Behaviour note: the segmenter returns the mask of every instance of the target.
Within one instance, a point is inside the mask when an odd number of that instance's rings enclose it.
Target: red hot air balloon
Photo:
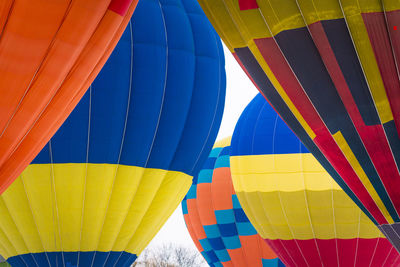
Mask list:
[[[216,0],[199,0],[200,3],[220,35],[254,83],[310,151],[352,199],[380,228],[399,251],[400,248],[400,154],[400,32],[394,28],[400,23],[400,2],[396,0],[326,0],[322,1],[302,0],[241,0],[236,1]]]

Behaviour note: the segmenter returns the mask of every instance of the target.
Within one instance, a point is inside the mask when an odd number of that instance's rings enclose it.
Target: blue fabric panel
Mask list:
[[[195,186],[191,186],[186,196],[187,199],[195,199],[197,196],[197,187]]]
[[[278,259],[280,258],[277,258],[273,259],[262,259],[262,266],[265,267],[275,266],[279,266],[279,262],[282,262]]]
[[[236,209],[232,210],[234,211],[235,218],[237,222],[249,222],[249,220],[245,213],[243,209]]]
[[[206,238],[204,239],[200,239],[199,241],[202,247],[205,251],[211,251],[213,249],[208,239]]]
[[[399,136],[397,132],[396,126],[394,121],[393,120],[383,124],[383,126],[384,130],[388,139],[391,149],[392,152],[394,156],[397,166],[400,166],[400,141]]]
[[[224,155],[226,156],[220,156],[216,161],[214,169],[219,168],[226,167],[230,167],[230,164],[229,155]]]
[[[224,237],[222,238],[227,249],[236,249],[241,247],[241,243],[239,238],[236,234],[235,236],[228,237]]]
[[[242,209],[242,208],[236,194],[235,194],[233,195],[232,196],[232,201],[234,211],[236,209]]]
[[[216,218],[218,224],[224,224],[231,223],[235,222],[235,218],[233,210],[229,209],[230,210],[216,210],[214,211]]]
[[[181,204],[182,206],[182,211],[184,215],[187,214],[188,214],[187,201],[185,200],[187,199],[183,200]]]
[[[257,233],[256,229],[253,226],[250,222],[245,222],[241,223],[237,222],[236,224],[239,236],[247,236],[256,235]]]
[[[179,0],[161,1],[141,0],[138,5],[133,16],[116,48],[89,90],[68,119],[52,139],[51,145],[47,145],[32,163],[50,163],[52,157],[53,163],[79,163],[83,162],[120,164],[180,171],[193,175],[203,164],[215,140],[221,120],[224,104],[226,83],[225,79],[224,58],[221,42],[205,15],[196,1]]]
[[[237,236],[238,234],[236,227],[236,225],[234,221],[233,223],[223,224],[218,224],[218,226],[221,236],[224,237]]]
[[[361,66],[357,57],[357,53],[354,48],[353,42],[350,35],[344,18],[340,19],[330,20],[323,20],[321,22],[334,54],[350,90],[354,100],[365,124],[368,125],[377,125],[381,123],[376,109]]]
[[[136,260],[137,256],[126,252],[47,252],[45,253],[40,253],[26,254],[12,257],[7,260],[13,267],[16,266],[26,267],[35,266],[42,267],[46,266],[53,267],[61,266],[70,267],[74,267],[78,266],[78,253],[79,255],[79,266],[114,266],[114,265],[118,259],[118,266],[130,266]],[[107,260],[107,264],[113,260],[113,265],[105,265]],[[36,261],[33,260],[35,257]],[[95,259],[93,263],[94,257]]]
[[[213,148],[208,157],[211,158],[217,158],[221,152],[223,148],[221,147],[216,147],[218,148]]]
[[[202,170],[207,169],[213,170],[214,168],[215,163],[217,158],[215,157],[210,157],[212,156],[208,157],[203,165]]]
[[[225,249],[225,248],[222,238],[218,237],[219,238],[208,238],[209,242],[212,247],[213,250],[220,250]]]
[[[215,254],[216,254],[220,262],[226,262],[231,260],[231,259],[228,253],[225,249],[221,250],[215,250]]]
[[[210,250],[211,251],[204,251],[201,253],[208,263],[213,263],[218,262],[218,258],[214,251]]]
[[[213,173],[213,169],[203,169],[199,172],[198,177],[197,184],[207,183],[211,183],[212,181]]]
[[[204,230],[206,234],[207,238],[216,238],[221,236],[218,225],[214,224],[215,225],[203,225]]]
[[[214,90],[220,88],[225,88],[224,56],[222,46],[218,36],[197,2],[190,0],[183,0],[182,4],[187,13],[192,28],[196,59],[195,64],[195,72],[192,98],[192,102],[180,142],[174,160],[171,165],[171,169],[183,171],[192,168],[188,173],[195,176],[202,163],[207,157],[216,137],[222,116],[225,97],[225,90]],[[187,153],[193,150],[206,152],[199,155],[192,153]],[[182,78],[181,72],[178,78]],[[192,165],[195,160],[195,166]]]

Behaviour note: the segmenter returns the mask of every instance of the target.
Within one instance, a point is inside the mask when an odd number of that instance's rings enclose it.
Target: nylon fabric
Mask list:
[[[139,4],[120,41],[102,70],[67,120],[13,185],[1,195],[0,208],[4,215],[0,219],[0,250],[13,266],[130,266],[162,226],[179,204],[188,190],[193,176],[203,164],[214,143],[223,113],[226,86],[223,51],[220,40],[196,1],[190,0],[159,1],[142,0]]]
[[[224,138],[216,143],[201,171],[199,172],[198,176],[194,177],[192,186],[183,201],[182,206],[185,222],[190,234],[198,249],[210,266],[284,266],[282,262],[277,258],[275,254],[262,239],[258,234],[248,219],[240,205],[232,184],[229,159],[230,143],[230,138]]]
[[[350,197],[377,225],[395,225],[400,222],[400,196],[395,188],[400,186],[399,164],[400,160],[400,118],[399,31],[394,28],[399,22],[400,3],[395,0],[330,0],[324,1],[302,0],[291,1],[259,0],[250,9],[239,6],[251,6],[254,1],[199,0],[200,4],[222,38],[250,78],[310,151]],[[387,235],[400,250],[399,228]]]
[[[245,109],[237,124],[232,138],[230,159],[233,184],[241,205],[257,231],[274,250],[282,261],[289,266],[373,266],[395,266],[400,264],[400,255],[374,224],[370,220],[353,202],[298,139],[274,110],[268,104],[260,93]]]

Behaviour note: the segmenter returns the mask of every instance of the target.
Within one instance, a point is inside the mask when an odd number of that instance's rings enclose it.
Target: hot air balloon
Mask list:
[[[400,252],[400,171],[400,81],[399,77],[400,43],[400,2],[396,0],[329,0],[323,1],[301,0],[250,0],[224,1],[199,0],[220,35],[254,83],[294,132],[344,190],[373,220]]]
[[[191,236],[196,246],[210,266],[285,266],[257,233],[242,209],[233,188],[229,164],[230,142],[230,138],[226,138],[216,143],[202,169],[197,176],[193,179],[193,183],[183,201],[182,206],[185,222]]]
[[[190,187],[193,176],[206,160],[216,137],[223,111],[225,91],[225,78],[224,61],[221,42],[197,2],[193,0],[159,1],[141,0],[133,17],[111,57],[78,105],[60,129],[29,166],[0,197],[0,253],[13,266],[130,266],[137,256],[149,242],[180,203]]]
[[[363,212],[352,201],[274,111],[260,94],[255,97],[242,114],[236,126],[232,139],[230,160],[233,184],[242,207],[258,232],[274,250],[282,261],[288,266],[398,266],[400,262],[400,255],[390,243]]]
[[[0,4],[0,187],[1,194],[36,156],[62,124],[79,101],[106,61],[120,38],[136,6],[137,0],[61,0],[57,1],[27,0],[18,1],[2,0]]]

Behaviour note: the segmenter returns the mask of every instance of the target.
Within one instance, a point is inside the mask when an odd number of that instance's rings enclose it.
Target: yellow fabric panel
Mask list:
[[[277,154],[261,155],[233,156],[230,158],[231,164],[231,172],[234,177],[235,183],[235,191],[256,192],[254,191],[270,192],[278,190],[289,192],[307,189],[316,191],[325,190],[328,188],[340,189],[336,182],[334,181],[315,158],[309,153],[300,154]],[[237,183],[236,180],[242,181]]]
[[[183,200],[184,196],[188,191],[192,183],[192,177],[181,173],[173,172],[168,172],[161,185],[147,212],[143,218],[133,237],[131,239],[126,249],[126,251],[139,255],[160,229],[182,200]],[[171,192],[176,192],[172,196]]]
[[[80,247],[81,222],[82,222],[81,218],[83,209],[83,194],[85,177],[89,180],[91,178],[86,171],[86,164],[53,164],[54,182],[55,193],[54,197],[56,201],[56,215],[58,219],[58,228],[60,235],[59,237],[60,241],[60,249],[63,251],[73,251]],[[105,172],[101,177],[108,176]],[[100,205],[97,209],[103,209]],[[99,181],[100,184],[103,181]],[[100,196],[101,192],[98,193]]]
[[[268,239],[299,239],[303,240],[317,238],[321,239],[344,238],[373,238],[382,236],[380,232],[368,218],[354,203],[328,174],[310,153],[298,154],[286,154],[264,155],[234,156],[230,158],[232,178],[238,198],[249,219],[262,237]]]
[[[143,176],[146,171],[144,168],[132,168],[128,166],[120,165],[113,174],[115,179],[115,182],[109,185],[112,190],[112,194],[110,195],[111,191],[103,192],[107,195],[105,196],[104,211],[100,214],[96,214],[96,198],[95,198],[97,190],[92,191],[93,196],[90,207],[92,211],[88,213],[86,222],[87,222],[83,229],[83,233],[85,233],[88,238],[84,238],[85,244],[82,248],[83,250],[90,249],[91,244],[99,242],[98,249],[100,251],[110,251],[112,248],[116,238],[117,237],[131,205],[133,203],[137,204],[133,200]],[[96,227],[97,231],[90,230],[92,227]],[[155,177],[159,174],[155,173]],[[160,171],[161,173],[165,171]]]
[[[112,248],[113,251],[120,251],[124,250],[131,253],[137,254],[141,252],[142,246],[129,245],[129,243],[143,243],[148,244],[155,234],[157,229],[152,228],[156,225],[164,218],[158,211],[166,208],[169,213],[162,222],[163,224],[176,208],[186,193],[190,185],[192,177],[186,174],[178,172],[153,169],[146,169],[142,177],[138,188],[132,201],[133,205],[131,205],[120,229],[118,236],[115,236],[115,241]],[[180,191],[180,195],[171,196],[171,191],[181,187],[182,184],[189,184],[184,192]],[[177,204],[172,207],[167,207],[168,203],[166,199],[170,198]],[[143,227],[142,224],[146,217],[150,217],[150,220]],[[144,231],[152,231],[152,235],[145,235],[141,233]],[[156,201],[161,198],[164,201]],[[144,238],[142,241],[138,239]]]
[[[382,124],[393,120],[393,116],[380,73],[368,35],[361,13],[382,11],[381,1],[375,0],[341,0],[347,24],[353,40],[361,64],[367,81]]]
[[[7,258],[11,256],[12,255],[16,255],[17,253],[16,249],[15,248],[11,242],[9,240],[5,233],[0,229],[0,243],[3,248],[4,248],[5,252],[4,254],[0,254],[1,255],[5,258]]]
[[[12,221],[16,228],[15,228],[21,236],[24,241],[24,246],[30,251],[42,251],[43,247],[40,239],[36,229],[36,225],[32,217],[32,213],[28,213],[24,211],[30,211],[29,201],[26,194],[17,194],[20,192],[24,192],[24,185],[22,180],[18,180],[13,183],[9,190],[8,189],[6,194],[2,194],[1,199],[6,207]],[[3,212],[0,212],[1,216],[3,216]],[[2,230],[7,233],[6,229]]]
[[[57,220],[57,212],[55,202],[55,194],[53,193],[55,188],[54,177],[54,171],[50,164],[44,164],[39,167],[34,167],[34,165],[29,165],[15,182],[23,181],[26,194],[29,201],[30,210],[34,220],[36,229],[42,241],[43,246],[46,251],[60,251],[60,239],[55,237],[54,233],[58,233],[59,231]],[[15,192],[16,195],[22,195],[23,191],[21,192]],[[3,195],[8,194],[7,190]]]
[[[232,137],[227,137],[225,138],[224,138],[220,140],[216,141],[213,147],[214,148],[223,148],[229,146],[230,146],[231,141]]]
[[[372,184],[362,168],[354,154],[343,136],[340,131],[332,135],[337,144],[359,178],[373,200],[380,210],[384,217],[385,217],[389,224],[393,224],[394,222],[392,218],[386,208]]]
[[[59,251],[109,251],[114,248],[118,251],[126,251],[132,253],[140,252],[153,236],[175,209],[183,198],[190,186],[192,177],[183,173],[158,169],[146,169],[141,167],[109,164],[99,164],[71,163],[69,164],[31,164],[21,175],[0,197],[0,249],[5,248],[4,256],[8,258],[20,254]],[[174,196],[170,195],[171,190],[181,189]],[[136,240],[136,238],[146,238],[146,240]],[[141,225],[145,219],[148,223]],[[130,241],[129,251],[126,250]]]
[[[326,0],[322,1],[314,0],[296,0],[301,10],[301,12],[308,26],[309,25],[318,21],[325,20],[329,20],[343,18],[343,14],[338,0]]]
[[[396,0],[382,0],[384,6],[384,10],[386,11],[390,11],[399,10],[400,8],[400,1]]]
[[[341,238],[346,239],[359,237],[362,238],[375,238],[381,236],[380,232],[376,227],[360,210],[349,198],[342,190],[333,190],[317,191],[305,190],[307,191],[287,192],[278,191],[272,192],[237,192],[238,197],[242,206],[252,223],[263,238],[270,239],[298,239],[303,240],[316,238],[323,239]],[[261,212],[264,216],[258,216]]]

